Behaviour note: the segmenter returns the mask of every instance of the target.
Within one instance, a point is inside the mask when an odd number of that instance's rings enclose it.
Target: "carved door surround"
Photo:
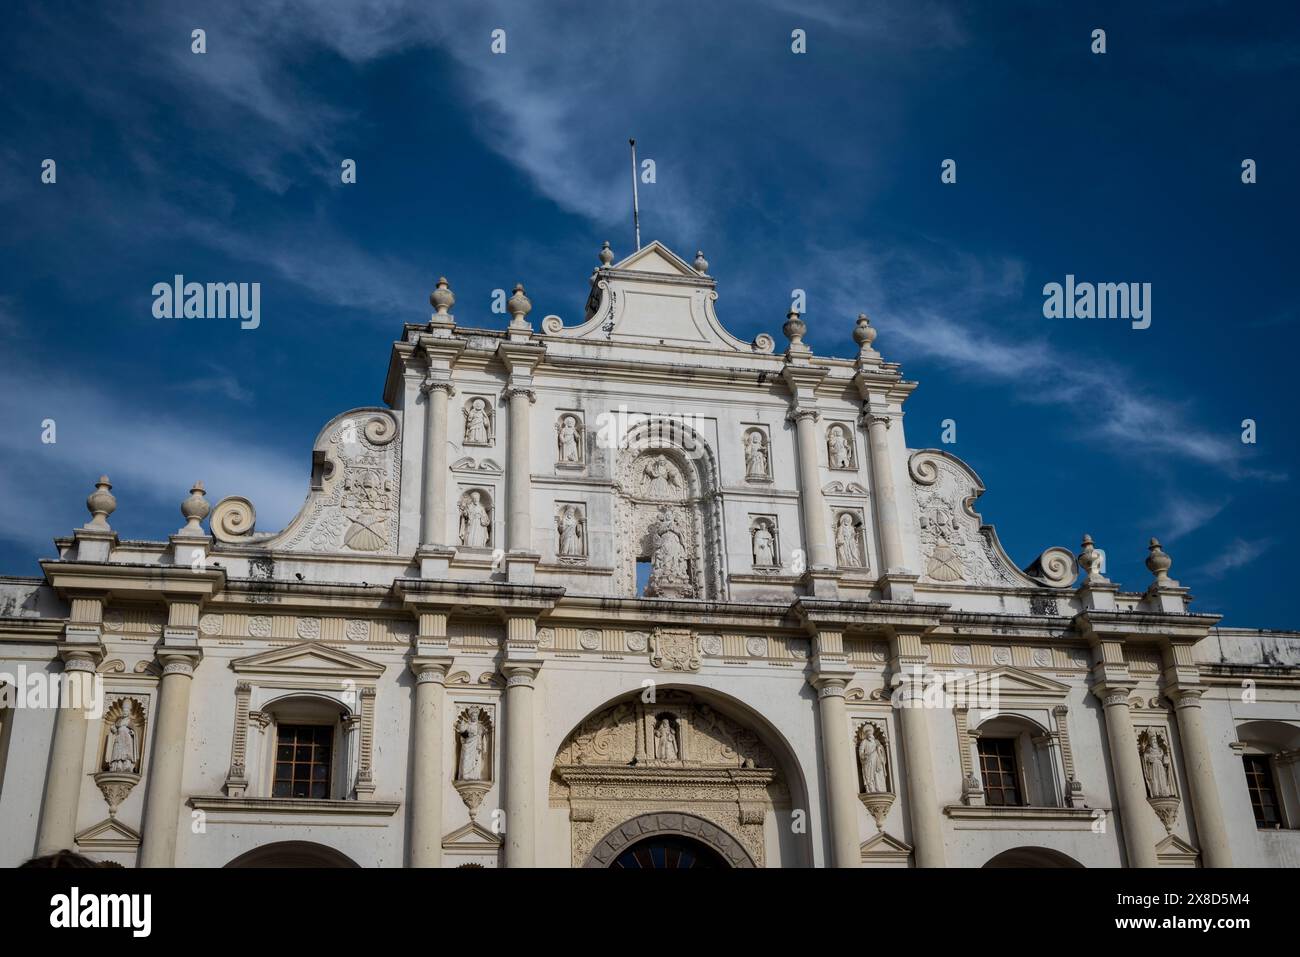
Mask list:
[[[670,527],[685,549],[690,594],[680,596],[716,600],[725,598],[725,577],[719,471],[715,453],[698,432],[675,418],[653,417],[630,426],[618,449],[614,468],[615,514],[615,569],[617,593],[636,595],[636,562],[653,556],[657,534]]]
[[[661,690],[653,703],[642,702],[638,696],[612,704],[581,722],[560,747],[551,775],[551,806],[569,808],[573,866],[606,866],[629,844],[657,834],[682,836],[699,840],[718,851],[733,867],[765,866],[763,823],[769,810],[790,805],[789,793],[772,751],[754,732],[684,690]]]

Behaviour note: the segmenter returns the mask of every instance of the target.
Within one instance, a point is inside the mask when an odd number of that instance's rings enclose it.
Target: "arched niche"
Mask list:
[[[675,536],[682,552],[681,562],[666,561],[665,566],[681,568],[681,574],[658,575],[659,565],[652,571],[647,596],[719,600],[725,597],[725,577],[719,472],[716,454],[696,428],[678,418],[653,417],[631,425],[620,441],[614,472],[615,506],[615,551],[616,587],[619,594],[631,596],[637,593],[637,562],[655,562],[657,553],[677,555],[677,547],[658,549],[665,536]]]

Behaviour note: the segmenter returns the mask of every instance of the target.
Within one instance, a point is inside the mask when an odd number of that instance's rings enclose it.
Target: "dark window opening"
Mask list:
[[[1278,829],[1283,826],[1270,758],[1266,755],[1243,755],[1243,760],[1251,803],[1257,827],[1262,828]]]
[[[279,725],[278,730],[273,797],[326,799],[330,798],[330,776],[334,727],[321,725]]]
[[[987,804],[991,806],[1023,806],[1019,785],[1019,772],[1016,754],[1016,740],[1005,738],[979,738],[978,745],[981,775],[983,780]]]

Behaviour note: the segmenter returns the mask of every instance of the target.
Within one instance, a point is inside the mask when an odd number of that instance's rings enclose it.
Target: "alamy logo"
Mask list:
[[[1043,287],[1044,302],[1043,315],[1047,318],[1087,318],[1131,320],[1132,329],[1147,329],[1151,323],[1151,298],[1152,286],[1151,282],[1107,283],[1075,282],[1074,274],[1067,274],[1065,284],[1050,282]]]
[[[240,329],[256,329],[260,324],[260,282],[237,282],[213,283],[185,282],[183,275],[176,273],[172,283],[158,282],[151,288],[154,298],[153,315],[158,318],[240,318]]]
[[[56,894],[51,899],[50,926],[56,928],[130,928],[134,937],[148,937],[151,931],[151,894],[81,894],[75,885],[68,894]]]

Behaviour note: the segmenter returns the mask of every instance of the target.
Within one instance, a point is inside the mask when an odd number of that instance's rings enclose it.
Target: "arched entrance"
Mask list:
[[[360,866],[341,852],[324,845],[301,841],[287,841],[274,843],[253,849],[227,863],[226,868],[355,868]]]
[[[609,867],[637,844],[639,853],[623,860],[625,867],[645,866],[647,862],[689,859],[689,866],[720,866],[743,867],[765,867],[768,850],[764,827],[767,814],[791,808],[791,784],[800,789],[800,778],[779,738],[760,733],[763,720],[712,691],[660,686],[652,702],[643,701],[640,693],[628,694],[588,716],[567,737],[557,753],[551,776],[551,806],[569,811],[572,866]]]
[[[1084,865],[1064,853],[1048,848],[1028,846],[1006,850],[996,855],[983,865],[984,868],[1082,868]]]
[[[640,815],[614,828],[593,849],[584,866],[592,868],[608,867],[618,869],[751,868],[755,866],[752,857],[731,834],[711,822],[690,814],[662,812]]]

